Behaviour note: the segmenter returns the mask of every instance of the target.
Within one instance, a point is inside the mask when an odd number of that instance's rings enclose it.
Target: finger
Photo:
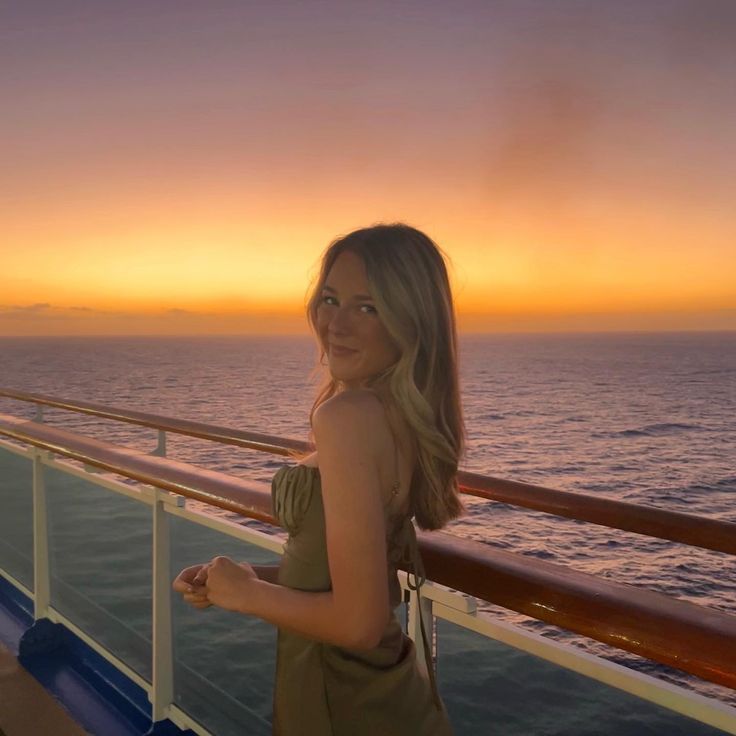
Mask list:
[[[193,579],[192,582],[193,585],[202,585],[206,582],[208,575],[208,566],[203,566]]]
[[[203,566],[201,563],[197,565],[191,566],[183,569],[172,583],[172,587],[175,591],[182,592],[186,587],[191,585],[193,580],[200,571]]]
[[[172,587],[175,592],[183,593],[187,591],[190,587],[188,582],[177,577],[172,583]]]
[[[191,582],[185,579],[177,578],[172,584],[173,590],[180,593],[188,592],[194,589]]]
[[[207,593],[207,587],[203,585],[194,585],[186,580],[178,578],[170,585],[177,593]]]
[[[211,603],[206,596],[197,596],[186,594],[183,597],[184,601],[191,604],[200,603]]]
[[[190,588],[183,592],[183,597],[200,598],[208,598],[208,592],[206,588],[200,587],[195,588]]]
[[[212,602],[205,598],[191,598],[189,599],[185,598],[185,602],[189,605],[195,608],[205,608],[213,605]]]
[[[204,599],[208,599],[208,590],[204,587],[196,587],[194,588],[190,588],[183,593],[183,597],[197,599],[195,598]]]
[[[199,564],[192,565],[185,568],[181,571],[179,577],[186,578],[184,579],[190,580],[196,576],[200,572],[202,568],[207,567],[208,563],[197,563]]]

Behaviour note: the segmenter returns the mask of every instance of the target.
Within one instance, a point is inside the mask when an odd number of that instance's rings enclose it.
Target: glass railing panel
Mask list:
[[[0,567],[32,591],[34,587],[33,572],[33,468],[31,460],[0,446]]]
[[[202,610],[194,609],[175,593],[172,610],[173,620],[175,703],[213,733],[223,736],[261,735],[271,736],[272,699],[275,673],[276,628],[257,618],[223,610],[213,606]],[[209,561],[215,556],[223,555],[255,565],[279,565],[280,555],[178,517],[172,517],[172,580],[184,567]]]
[[[51,605],[146,679],[151,680],[152,536],[151,507],[79,477],[46,466],[45,472],[48,517]]]
[[[394,610],[404,633],[407,634],[408,630],[408,606],[406,602],[402,601]]]
[[[506,736],[528,736],[534,734],[549,736],[696,736],[723,736],[724,732],[605,684],[445,620],[437,619],[437,674],[441,694],[457,734],[502,734]]]

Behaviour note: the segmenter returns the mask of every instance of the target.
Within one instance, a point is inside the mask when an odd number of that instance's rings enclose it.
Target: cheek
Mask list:
[[[327,326],[329,322],[328,317],[324,310],[318,308],[316,315],[316,324],[319,331],[322,332],[326,331]]]

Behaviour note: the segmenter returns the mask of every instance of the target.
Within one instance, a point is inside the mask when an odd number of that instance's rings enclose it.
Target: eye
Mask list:
[[[328,300],[333,299],[335,299],[335,297],[328,295],[323,295],[321,298],[321,303],[329,304]]]
[[[366,304],[360,305],[361,309],[365,308],[370,311],[366,312],[367,313],[372,313],[376,315],[377,311],[372,305]]]

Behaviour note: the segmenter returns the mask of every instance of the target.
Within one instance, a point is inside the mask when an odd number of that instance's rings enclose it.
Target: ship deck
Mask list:
[[[32,736],[44,734],[54,734],[54,736],[86,736],[87,732],[76,722],[66,710],[19,662],[9,649],[0,642],[0,736]]]

